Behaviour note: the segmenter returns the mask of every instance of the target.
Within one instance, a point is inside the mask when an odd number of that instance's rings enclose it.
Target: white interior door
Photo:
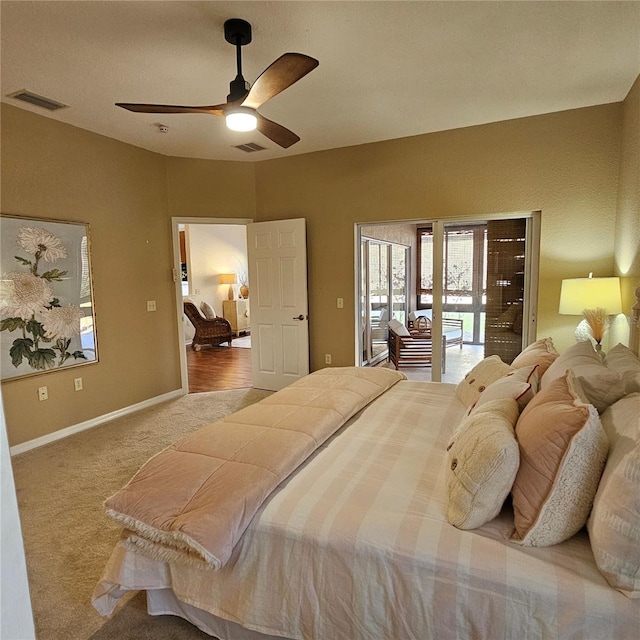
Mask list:
[[[252,374],[254,387],[271,390],[278,390],[309,373],[308,303],[307,288],[306,228],[304,218],[247,224],[247,246],[251,294]]]

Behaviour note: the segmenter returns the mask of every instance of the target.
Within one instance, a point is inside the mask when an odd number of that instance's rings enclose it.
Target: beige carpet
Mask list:
[[[151,617],[146,614],[144,597],[137,595],[122,603],[110,619],[102,618],[90,605],[90,596],[119,536],[120,528],[103,514],[103,500],[123,486],[147,459],[183,435],[267,396],[269,392],[250,389],[235,390],[193,394],[147,409],[17,456],[12,460],[23,530],[33,608],[38,640],[59,640],[174,639],[209,638],[193,626],[172,616]]]

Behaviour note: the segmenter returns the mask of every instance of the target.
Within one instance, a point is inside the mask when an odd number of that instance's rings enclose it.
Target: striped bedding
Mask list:
[[[596,568],[586,534],[579,534],[563,544],[547,548],[522,548],[506,541],[513,525],[510,510],[476,531],[459,531],[446,522],[445,448],[449,435],[465,410],[455,396],[454,385],[401,381],[357,415],[276,490],[255,517],[226,565],[217,572],[154,561],[118,545],[94,594],[94,606],[103,614],[111,612],[118,598],[131,589],[157,590],[157,595],[170,592],[186,606],[178,613],[197,622],[201,629],[228,639],[248,637],[240,627],[226,628],[224,620],[270,636],[315,640],[536,639],[540,638],[637,640],[640,636],[640,607],[608,586]]]

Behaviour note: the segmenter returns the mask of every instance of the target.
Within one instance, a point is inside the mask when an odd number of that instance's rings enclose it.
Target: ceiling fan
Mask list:
[[[256,129],[281,147],[287,148],[299,141],[300,137],[286,128],[262,116],[257,110],[260,106],[292,85],[318,66],[318,60],[300,53],[285,53],[263,71],[251,87],[242,75],[242,60],[241,47],[250,43],[252,38],[251,25],[243,19],[229,19],[224,24],[225,40],[236,47],[237,76],[230,84],[230,91],[226,103],[210,106],[193,106],[117,103],[115,105],[134,112],[151,113],[199,113],[225,116],[227,125],[231,129],[238,131],[248,131]]]

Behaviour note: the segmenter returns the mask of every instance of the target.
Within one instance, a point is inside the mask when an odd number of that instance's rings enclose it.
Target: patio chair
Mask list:
[[[462,319],[442,318],[443,344],[445,348],[458,345],[462,350],[463,344],[464,327]],[[417,321],[421,318],[426,318],[430,327],[431,319],[431,309],[414,311],[409,314],[408,325],[409,329],[412,329]]]
[[[389,361],[397,368],[409,366],[432,366],[433,350],[433,345],[430,327],[425,329],[423,324],[419,330],[410,330],[397,320],[390,320],[388,328],[388,345]],[[443,334],[442,341],[442,373],[446,373],[446,347],[447,337]]]
[[[192,323],[195,329],[195,334],[191,343],[194,350],[199,351],[204,345],[217,346],[227,341],[229,348],[232,342],[232,331],[229,321],[221,317],[217,317],[210,319],[204,318],[196,306],[192,302],[184,301],[184,312]]]

